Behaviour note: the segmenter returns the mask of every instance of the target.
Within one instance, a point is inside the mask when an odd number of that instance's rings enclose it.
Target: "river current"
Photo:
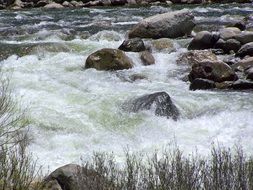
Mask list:
[[[215,6],[181,6],[164,7],[160,6],[142,7],[114,7],[48,10],[35,9],[18,11],[0,10],[0,62],[3,67],[3,72],[10,77],[10,84],[15,97],[23,109],[27,109],[27,113],[30,123],[30,134],[32,138],[29,148],[38,159],[39,164],[46,165],[53,169],[62,165],[73,162],[79,162],[81,156],[88,160],[94,151],[114,152],[119,163],[123,158],[125,149],[147,153],[163,149],[167,144],[176,143],[187,154],[197,149],[201,154],[209,153],[212,144],[217,143],[230,147],[239,142],[248,153],[253,153],[253,96],[252,92],[222,91],[189,91],[189,84],[181,79],[186,75],[185,66],[175,64],[180,53],[187,51],[184,44],[191,39],[180,39],[174,40],[176,51],[171,53],[154,51],[153,54],[157,64],[149,66],[142,65],[137,53],[126,53],[134,62],[134,68],[117,72],[97,71],[93,69],[83,69],[87,56],[98,49],[105,48],[118,48],[125,38],[128,30],[139,21],[148,16],[184,8],[192,11],[198,24],[196,30],[204,29],[212,30],[245,17],[253,12],[253,5],[224,5]],[[181,113],[181,117],[178,121],[156,116],[150,111],[145,111],[138,113],[128,113],[122,109],[122,104],[129,99],[158,91],[165,91],[169,94]],[[145,75],[146,79],[133,82],[128,78],[133,74]]]

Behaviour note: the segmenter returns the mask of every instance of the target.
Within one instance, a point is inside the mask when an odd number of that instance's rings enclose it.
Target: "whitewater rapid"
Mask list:
[[[241,144],[248,154],[253,152],[253,126],[252,122],[253,114],[253,92],[200,91],[189,91],[189,84],[182,80],[186,73],[185,66],[176,64],[176,60],[181,52],[187,51],[178,40],[173,41],[178,49],[173,53],[153,51],[156,65],[144,66],[142,65],[137,53],[126,53],[134,62],[134,69],[115,72],[99,71],[92,69],[83,69],[87,56],[98,49],[105,48],[118,48],[124,39],[128,28],[142,18],[152,14],[170,10],[170,8],[158,7],[153,7],[151,12],[136,13],[139,8],[122,8],[121,14],[113,9],[89,9],[78,10],[76,14],[75,10],[65,10],[70,15],[64,19],[56,19],[64,14],[51,12],[36,14],[30,11],[6,13],[0,11],[0,17],[6,19],[15,14],[13,23],[18,22],[20,31],[13,36],[5,34],[2,29],[1,43],[10,44],[56,43],[48,48],[42,45],[26,55],[22,56],[12,55],[1,61],[4,73],[11,78],[10,82],[15,98],[19,101],[22,108],[28,108],[27,113],[30,123],[30,134],[32,138],[29,148],[38,159],[38,163],[53,169],[64,164],[80,162],[80,158],[89,159],[93,152],[98,151],[113,152],[119,162],[123,160],[125,148],[150,154],[155,150],[162,150],[167,144],[176,143],[187,154],[197,150],[203,155],[208,154],[213,143],[218,143],[230,147],[237,143]],[[159,91],[165,91],[169,94],[181,113],[179,121],[156,116],[150,111],[145,111],[138,113],[128,113],[122,109],[122,104],[132,98]],[[222,8],[206,8],[194,7],[194,11],[199,13],[198,17],[200,21],[203,13],[222,11]],[[146,79],[131,82],[129,77],[134,74],[144,75]],[[104,25],[98,31],[96,23],[101,17]],[[32,17],[35,21],[21,23],[19,22],[27,17]],[[7,22],[1,25],[12,31]],[[253,12],[253,7],[245,10]],[[30,26],[31,32],[24,27]],[[78,28],[74,23],[79,23]],[[88,28],[87,32],[84,28]]]

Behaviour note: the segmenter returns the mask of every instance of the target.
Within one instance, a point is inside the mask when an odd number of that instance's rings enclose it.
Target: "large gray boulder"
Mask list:
[[[193,38],[188,47],[189,50],[200,50],[213,48],[215,44],[219,39],[219,35],[218,34],[214,34],[207,31],[202,31],[198,33],[197,33],[195,37]]]
[[[195,79],[198,78],[207,79],[211,80],[215,82],[232,81],[236,80],[237,78],[236,74],[235,73],[231,67],[225,63],[221,61],[214,61],[216,62],[208,61],[202,61],[204,62],[195,63],[192,65],[192,69],[189,75],[189,79],[191,82]]]
[[[245,44],[248,43],[253,42],[253,32],[249,31],[246,31],[242,32],[239,34],[235,36],[235,39],[241,42],[241,44]]]
[[[194,17],[189,11],[181,10],[180,11],[170,12],[149,17],[143,20],[133,27],[134,28],[129,31],[129,38],[133,38],[137,37],[144,38],[151,38],[155,39],[162,38],[174,38],[181,37],[185,35],[190,34],[192,30],[195,25],[194,21]]]
[[[155,115],[162,116],[176,120],[179,118],[180,114],[180,113],[177,107],[175,106],[170,97],[166,92],[156,92],[156,93],[145,95],[126,103],[126,107],[128,111],[137,112],[143,110],[155,110]]]
[[[132,61],[126,55],[123,51],[116,49],[105,48],[95,52],[88,56],[87,60],[86,58],[85,68],[94,68],[98,70],[118,70],[129,69],[133,67]]]

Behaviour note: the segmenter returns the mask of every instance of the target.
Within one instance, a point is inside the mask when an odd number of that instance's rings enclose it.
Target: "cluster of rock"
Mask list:
[[[0,0],[0,9],[9,8],[14,9],[29,8],[33,7],[34,8],[38,7],[51,8],[77,7],[103,6],[113,6],[134,5],[138,5],[159,4],[193,4],[214,3],[231,3],[235,2],[240,3],[249,3],[253,1],[251,0]]]
[[[126,52],[137,52],[143,65],[145,66],[155,64],[155,59],[152,54],[152,51],[163,51],[170,52],[174,50],[174,44],[169,38],[174,38],[186,36],[190,34],[195,25],[194,22],[194,18],[189,11],[182,10],[173,12],[156,15],[145,19],[140,22],[129,31],[129,38],[123,41],[123,42],[118,49],[105,48],[97,51],[87,57],[85,65],[85,69],[94,68],[92,69],[107,71],[114,71],[133,68],[134,64],[132,59],[127,56]],[[157,92],[152,94],[148,94],[137,98],[126,103],[124,107],[127,111],[136,112],[143,110],[151,110],[151,108],[155,107],[154,111],[156,115],[174,119],[177,120],[179,116],[179,111],[171,100],[169,95],[165,92]],[[142,79],[146,77],[136,76],[130,77],[133,80]],[[145,44],[142,38],[150,39]]]
[[[190,43],[188,47],[190,51],[180,57],[177,63],[187,63],[191,66],[191,70],[188,76],[190,83],[191,81],[190,89],[194,90],[199,89],[210,89],[214,88],[221,89],[234,89],[239,90],[252,89],[253,87],[252,77],[253,65],[253,32],[245,30],[248,27],[242,22],[241,22],[233,27],[224,28],[214,32],[202,31],[197,33]],[[227,57],[222,60],[218,58],[215,54],[227,55]]]

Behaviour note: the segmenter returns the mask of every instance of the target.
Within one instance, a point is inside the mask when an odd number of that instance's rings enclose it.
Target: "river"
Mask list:
[[[137,53],[127,53],[135,63],[133,69],[114,72],[98,71],[91,69],[84,70],[83,66],[88,55],[101,48],[117,48],[125,38],[128,30],[139,21],[148,16],[184,8],[192,11],[198,23],[197,29],[213,29],[253,13],[253,5],[223,4],[225,5],[193,6],[179,5],[170,7],[162,6],[140,7],[112,7],[48,10],[36,9],[17,11],[4,10],[0,11],[0,62],[3,66],[3,72],[10,77],[10,84],[15,97],[23,109],[27,109],[27,113],[30,123],[30,134],[32,138],[29,148],[38,159],[38,163],[53,169],[62,165],[73,162],[79,162],[81,156],[88,160],[94,151],[114,152],[119,163],[123,160],[125,149],[147,153],[163,149],[166,145],[175,143],[187,154],[197,149],[202,154],[208,154],[213,143],[218,143],[230,147],[239,142],[248,153],[252,153],[253,147],[253,96],[253,92],[221,91],[189,91],[189,84],[181,79],[185,76],[185,66],[176,64],[176,60],[180,53],[187,51],[184,45],[190,39],[178,39],[173,41],[177,49],[174,53],[162,52],[152,52],[156,60],[156,65],[146,66],[142,65]],[[165,91],[169,94],[181,113],[181,117],[178,121],[156,116],[150,111],[145,111],[138,113],[128,113],[122,109],[122,104],[129,99],[157,91]],[[133,74],[142,74],[148,79],[130,82],[128,77]]]

